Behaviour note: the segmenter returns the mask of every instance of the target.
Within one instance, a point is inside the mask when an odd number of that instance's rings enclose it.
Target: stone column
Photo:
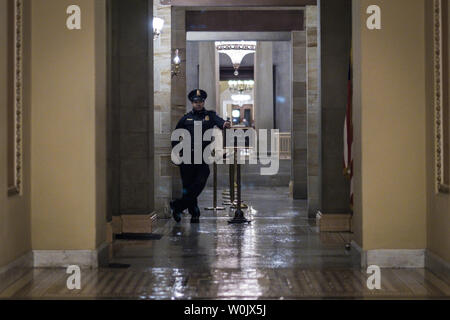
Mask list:
[[[217,102],[218,75],[217,70],[218,61],[217,52],[214,42],[199,42],[199,87],[207,92],[208,97],[205,103],[205,109],[217,111]]]
[[[343,174],[343,153],[344,141],[343,137],[345,116],[348,97],[348,73],[350,60],[352,17],[350,0],[322,0],[320,5],[321,25],[321,73],[322,81],[321,85],[322,115],[322,145],[323,155],[321,159],[322,171],[322,200],[321,209],[324,214],[343,213],[350,213],[350,182]]]
[[[292,172],[291,191],[294,199],[307,199],[307,110],[306,87],[306,35],[305,31],[292,31],[292,47],[293,52],[292,56],[293,76],[292,93],[293,97],[292,102],[292,160]]]
[[[258,42],[255,57],[254,71],[255,85],[254,93],[255,109],[255,121],[256,129],[273,129],[273,116],[274,112],[273,97],[273,46],[271,42]]]
[[[112,0],[113,12],[112,20],[113,30],[112,85],[111,112],[113,120],[111,124],[112,128],[112,147],[110,156],[113,190],[112,197],[113,201],[112,206],[114,216],[151,214],[154,209],[154,152],[153,77],[153,37],[149,23],[153,16],[153,6],[151,1],[130,1]]]
[[[186,74],[187,78],[186,87],[186,91],[185,95],[186,99],[186,112],[189,112],[192,108],[191,103],[188,98],[188,94],[194,89],[199,88],[199,78],[198,74],[199,70],[199,42],[194,41],[190,41],[186,43],[187,47],[186,58]]]
[[[291,41],[278,41],[274,43],[273,50],[273,62],[276,67],[274,76],[276,84],[276,89],[274,93],[276,97],[275,101],[276,105],[276,127],[282,132],[291,133],[292,117],[292,95],[291,91],[292,75],[292,45]]]
[[[319,79],[320,79],[318,39],[319,21],[317,6],[307,6],[305,12],[306,42],[306,54],[307,58],[306,71],[306,76],[307,116],[307,177],[308,185],[307,189],[308,195],[308,213],[309,217],[314,217],[320,207],[321,187],[321,140],[322,136],[321,131],[321,116],[320,93]]]
[[[170,218],[169,202],[172,195],[172,166],[170,161],[171,145],[170,141],[171,129],[171,64],[172,60],[171,53],[171,6],[164,6],[159,4],[159,1],[154,1],[154,16],[161,18],[165,21],[163,30],[159,38],[154,41],[154,136],[155,142],[154,155],[155,159],[154,166],[154,177],[155,189],[154,187],[155,210],[159,218]]]
[[[181,60],[180,72],[177,76],[173,76],[171,80],[171,126],[172,130],[176,128],[177,123],[186,112],[186,42],[185,19],[185,9],[178,7],[172,7],[172,21],[173,21],[171,33],[171,50],[172,58],[176,48],[179,52]],[[173,166],[172,185],[172,196],[176,197],[180,197],[182,188],[180,176],[178,167]]]

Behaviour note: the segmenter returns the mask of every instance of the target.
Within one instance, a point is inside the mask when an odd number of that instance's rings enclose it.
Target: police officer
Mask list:
[[[191,164],[179,164],[183,188],[183,194],[181,199],[171,201],[170,205],[173,217],[176,222],[180,222],[182,212],[187,208],[191,216],[191,223],[199,223],[200,211],[197,204],[197,199],[203,190],[207,182],[210,172],[209,165],[204,162],[202,153],[202,164],[194,164],[194,155],[191,151]],[[191,150],[194,151],[194,128],[195,124],[201,122],[202,126],[202,136],[208,130],[216,126],[221,129],[230,128],[231,123],[220,118],[215,111],[209,111],[204,108],[207,93],[200,89],[195,89],[189,93],[188,97],[192,104],[193,109],[181,118],[176,127],[177,130],[181,128],[188,130],[191,136]],[[203,142],[202,152],[210,142]],[[179,142],[172,142],[173,147]]]

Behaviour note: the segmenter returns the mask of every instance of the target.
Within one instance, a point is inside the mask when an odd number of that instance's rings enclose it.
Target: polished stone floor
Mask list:
[[[244,198],[250,207],[246,212],[246,217],[253,223],[242,225],[229,225],[228,222],[235,213],[231,210],[215,212],[202,211],[201,224],[190,224],[189,214],[185,215],[181,223],[161,221],[155,232],[163,235],[162,240],[138,244],[134,247],[128,242],[117,242],[114,247],[115,261],[139,266],[157,268],[177,268],[191,270],[267,268],[293,268],[358,267],[359,257],[355,251],[345,251],[345,245],[351,234],[318,234],[314,222],[307,218],[305,201],[294,201],[289,199],[288,188],[276,188],[274,189],[253,189],[244,191]],[[212,205],[212,190],[206,190],[200,199],[199,205],[202,209]]]
[[[294,299],[317,298],[355,298],[360,299],[383,298],[450,298],[450,280],[423,269],[404,270],[382,269],[381,290],[369,290],[366,284],[368,276],[359,266],[359,255],[354,249],[346,250],[345,245],[352,238],[350,233],[319,233],[313,221],[307,219],[306,202],[289,200],[288,188],[255,188],[244,191],[244,198],[250,207],[245,215],[253,222],[245,225],[229,225],[227,221],[234,215],[232,211],[209,212],[203,210],[200,224],[191,225],[187,214],[179,225],[171,220],[159,220],[155,232],[163,237],[158,240],[136,241],[116,240],[111,248],[112,262],[118,264],[128,264],[129,268],[104,268],[82,271],[81,290],[69,291],[66,287],[67,274],[64,269],[42,269],[24,270],[18,279],[2,286],[0,281],[0,298],[94,298],[173,299]],[[211,205],[212,190],[206,190],[200,200],[201,208]]]

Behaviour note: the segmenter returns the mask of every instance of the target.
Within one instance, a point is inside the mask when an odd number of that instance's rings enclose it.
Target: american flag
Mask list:
[[[353,92],[352,75],[352,66],[353,62],[351,53],[350,58],[348,77],[347,107],[344,128],[344,174],[350,181],[350,207],[353,212],[353,157],[352,153],[353,137],[352,109],[352,96]]]

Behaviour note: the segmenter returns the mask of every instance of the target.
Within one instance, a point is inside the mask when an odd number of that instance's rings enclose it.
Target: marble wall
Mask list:
[[[261,42],[257,42],[257,47],[255,55],[254,75],[255,81],[254,95],[255,109],[255,125],[257,130],[261,129],[265,129],[269,130],[274,128],[273,113],[274,115],[273,82],[273,42]]]
[[[186,42],[185,9],[181,7],[172,7],[172,20],[171,41],[172,55],[177,48],[179,52],[181,60],[180,73],[176,76],[172,77],[171,84],[171,124],[172,130],[176,127],[177,123],[186,112]],[[182,186],[178,167],[172,165],[172,197],[181,197]]]
[[[165,21],[163,30],[159,38],[154,41],[154,123],[154,134],[155,144],[154,155],[155,159],[154,166],[154,176],[155,190],[154,194],[155,206],[155,210],[159,218],[170,218],[169,202],[172,195],[172,174],[173,168],[170,161],[171,146],[170,142],[171,126],[171,64],[172,60],[171,53],[171,6],[164,5],[160,5],[158,1],[154,1],[154,16],[161,18]]]
[[[319,60],[320,62],[318,43],[319,45],[319,34],[320,26],[317,6],[307,6],[305,12],[306,44],[306,86],[307,108],[307,148],[308,152],[307,157],[307,176],[308,183],[307,187],[308,199],[308,213],[310,217],[314,217],[320,208],[321,186],[321,143],[322,139],[321,124],[321,117],[320,90],[319,81],[320,77],[319,70]]]
[[[186,90],[186,113],[192,109],[191,104],[187,97],[190,91],[200,87],[199,82],[199,42],[193,41],[188,41],[186,44],[187,48],[186,53],[186,75],[187,79]]]
[[[218,53],[215,47],[215,42],[199,42],[199,87],[207,92],[208,96],[207,100],[205,102],[205,109],[210,110],[218,111],[218,95],[218,84],[220,79],[219,68],[219,60]],[[191,104],[189,101],[188,107],[189,111],[191,108]]]
[[[280,41],[278,42],[273,42],[273,63],[275,66],[275,72],[274,76],[275,80],[275,117],[276,115],[275,127],[281,131],[279,132],[291,132],[292,102],[292,90],[291,86],[292,76],[292,44],[288,41]]]
[[[318,46],[319,42],[318,36],[319,20],[317,6],[305,6],[305,31],[292,31],[293,77],[292,94],[293,98],[292,119],[292,172],[291,191],[294,199],[308,199],[308,207],[309,215],[313,216],[320,207],[320,182],[321,166],[320,162],[321,146],[321,135],[320,118],[321,112],[319,78],[320,62]]]
[[[292,160],[292,179],[291,183],[292,189],[292,195],[294,199],[307,199],[307,109],[306,80],[306,31],[292,31],[292,59],[293,63],[292,96]]]

